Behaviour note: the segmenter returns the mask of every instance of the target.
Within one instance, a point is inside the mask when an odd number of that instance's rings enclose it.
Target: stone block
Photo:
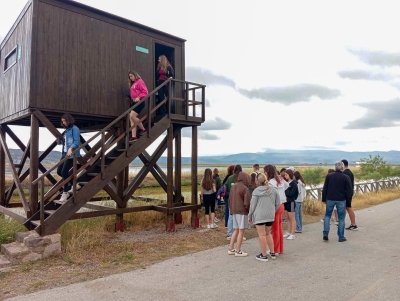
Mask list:
[[[51,239],[48,237],[32,237],[30,236],[25,238],[23,243],[24,243],[25,246],[31,248],[31,247],[44,246],[51,244]]]
[[[53,234],[46,237],[50,238],[52,244],[61,242],[61,234]]]
[[[48,257],[51,256],[61,254],[61,244],[62,243],[58,242],[47,246],[44,251],[42,255],[42,257],[43,259]]]
[[[10,266],[13,264],[4,256],[0,255],[0,269],[2,269]]]
[[[30,232],[18,232],[16,235],[16,241],[20,243],[23,243],[25,238],[30,236]]]
[[[42,259],[42,255],[38,253],[36,253],[32,252],[24,256],[21,260],[21,262],[26,262],[40,260]]]
[[[29,253],[30,252],[28,248],[24,245],[19,243],[13,242],[15,243],[5,244],[1,245],[1,252],[9,258],[9,259],[14,258],[20,258]]]

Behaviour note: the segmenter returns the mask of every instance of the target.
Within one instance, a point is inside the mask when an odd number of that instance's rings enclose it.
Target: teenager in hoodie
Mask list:
[[[276,189],[280,198],[281,205],[275,213],[275,220],[272,226],[272,233],[274,245],[274,250],[277,255],[284,252],[284,248],[283,227],[282,222],[284,210],[284,203],[286,203],[286,199],[285,190],[290,186],[282,177],[278,175],[276,168],[272,165],[269,164],[264,167],[264,172],[267,177],[269,184]]]
[[[298,184],[297,183],[299,193],[297,198],[295,202],[296,202],[295,212],[296,228],[295,232],[298,233],[302,233],[302,205],[306,195],[306,184],[300,172],[296,171],[295,170],[294,175],[294,176]]]
[[[280,198],[275,188],[269,185],[267,178],[264,174],[257,174],[257,183],[258,187],[253,191],[248,218],[250,223],[255,224],[259,238],[261,253],[255,257],[256,259],[262,261],[268,261],[267,254],[267,244],[269,246],[271,259],[275,259],[276,257],[274,250],[274,244],[271,232],[271,226],[273,225],[275,217],[275,213],[281,205]]]
[[[246,173],[240,172],[233,176],[237,176],[237,180],[231,188],[230,190],[229,203],[230,213],[232,214],[233,224],[234,231],[231,238],[228,253],[228,255],[235,255],[235,257],[243,257],[249,254],[242,252],[241,247],[245,230],[248,226],[248,215],[250,204],[250,196],[248,187],[250,183],[250,176]],[[236,241],[236,249],[234,246]]]
[[[292,170],[288,169],[286,172],[285,176],[286,180],[289,184],[289,186],[285,191],[286,198],[286,202],[285,205],[284,203],[285,211],[287,211],[288,221],[288,232],[284,235],[288,240],[292,240],[295,239],[294,233],[296,228],[295,211],[296,204],[295,200],[297,199],[299,192],[297,184],[298,184],[296,180],[294,178],[294,174]]]

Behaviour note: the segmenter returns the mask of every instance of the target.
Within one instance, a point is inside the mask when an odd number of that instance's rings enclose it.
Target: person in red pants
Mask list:
[[[280,198],[281,204],[279,208],[275,213],[275,219],[273,224],[271,228],[274,242],[274,250],[276,254],[284,253],[284,242],[282,221],[284,210],[284,205],[282,204],[286,202],[285,190],[289,187],[287,182],[280,176],[278,174],[276,168],[272,165],[266,165],[264,168],[264,173],[267,177],[269,184],[274,187],[277,191]]]

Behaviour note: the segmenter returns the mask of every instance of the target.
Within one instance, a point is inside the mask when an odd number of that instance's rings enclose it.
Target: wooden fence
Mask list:
[[[382,190],[383,189],[398,187],[400,186],[400,179],[396,179],[392,180],[388,180],[373,182],[365,183],[361,183],[355,184],[354,191],[356,193],[364,193]],[[308,188],[306,191],[306,196],[314,200],[321,200],[322,198],[322,187],[320,188]]]

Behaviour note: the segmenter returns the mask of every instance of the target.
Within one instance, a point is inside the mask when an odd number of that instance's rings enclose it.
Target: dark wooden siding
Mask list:
[[[31,45],[32,29],[32,6],[30,2],[21,14],[17,21],[8,35],[7,35],[0,51],[0,123],[7,117],[13,115],[17,118],[20,113],[25,112],[28,107],[29,102],[30,82]],[[4,60],[6,55],[17,46],[21,46],[21,57],[19,61],[6,72],[4,74]]]
[[[154,80],[155,60],[153,50],[155,38],[147,34],[113,24],[100,19],[49,4],[52,0],[47,3],[39,1],[38,6],[37,35],[35,61],[33,73],[32,87],[33,91],[30,104],[31,108],[64,112],[90,114],[102,116],[118,116],[129,107],[124,95],[129,93],[128,78],[129,70],[134,69],[138,71],[146,83],[150,92],[154,87]],[[182,77],[182,40],[170,45],[175,48],[176,78]],[[135,50],[136,46],[143,47],[149,49],[149,55]]]

